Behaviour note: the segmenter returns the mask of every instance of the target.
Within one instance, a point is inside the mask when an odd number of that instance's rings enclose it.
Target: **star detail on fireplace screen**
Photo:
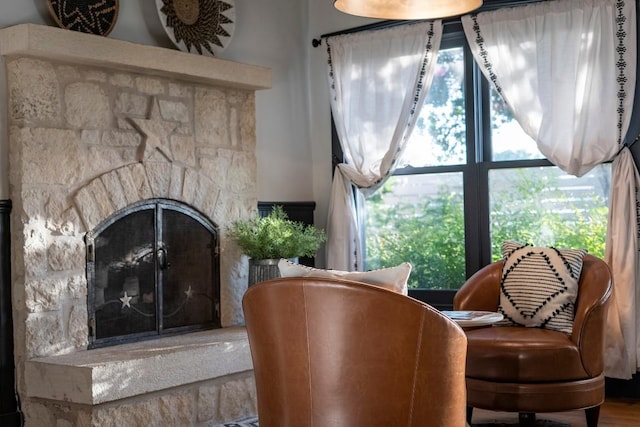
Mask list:
[[[123,297],[119,298],[122,303],[122,308],[129,307],[129,308],[131,307],[130,303],[132,299],[132,297],[127,295],[127,294],[126,290]]]

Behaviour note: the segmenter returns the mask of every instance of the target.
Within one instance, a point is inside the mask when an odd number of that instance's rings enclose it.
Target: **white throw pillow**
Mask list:
[[[571,335],[574,319],[574,307],[578,292],[578,282],[581,274],[583,259],[587,251],[583,249],[558,249],[551,247],[536,247],[506,240],[502,246],[504,263],[500,291],[500,302],[498,311],[504,315],[504,320],[497,325],[513,325],[554,329]]]
[[[352,272],[336,270],[331,270],[319,269],[293,263],[285,259],[281,259],[278,265],[281,277],[308,277],[331,278],[338,278],[357,281],[379,286],[405,295],[408,294],[407,282],[412,268],[411,264],[407,262],[402,263],[398,266],[364,272]]]

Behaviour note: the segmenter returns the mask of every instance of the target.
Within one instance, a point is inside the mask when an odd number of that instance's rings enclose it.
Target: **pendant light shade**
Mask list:
[[[482,6],[483,0],[335,0],[334,5],[337,9],[345,13],[358,16],[373,18],[401,20],[422,19],[432,19],[456,16],[468,13]]]

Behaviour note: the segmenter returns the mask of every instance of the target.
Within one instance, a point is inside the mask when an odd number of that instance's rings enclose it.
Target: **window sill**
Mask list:
[[[34,359],[27,361],[25,375],[27,394],[32,397],[90,405],[94,405],[224,376],[253,369],[247,335],[244,327],[232,327],[206,331],[142,342]]]

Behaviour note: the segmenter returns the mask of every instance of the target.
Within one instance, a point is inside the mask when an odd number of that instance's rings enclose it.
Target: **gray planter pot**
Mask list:
[[[280,277],[278,266],[279,259],[257,259],[259,260],[249,259],[249,269],[248,286],[251,286],[256,283]],[[299,258],[289,259],[293,262],[297,262]]]

